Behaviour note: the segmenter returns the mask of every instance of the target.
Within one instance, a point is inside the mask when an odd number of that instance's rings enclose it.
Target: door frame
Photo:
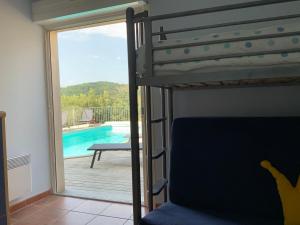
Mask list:
[[[48,109],[49,138],[50,138],[49,144],[50,146],[50,158],[51,180],[51,184],[53,193],[57,193],[64,192],[65,188],[63,152],[62,145],[62,119],[61,114],[60,89],[59,65],[58,58],[57,33],[57,31],[47,31],[45,37],[46,46],[45,50],[46,54],[46,75],[47,87]]]
[[[118,17],[104,18],[101,23],[99,19],[93,23],[92,21],[87,21],[87,24],[78,23],[77,25],[72,24],[71,28],[66,22],[65,28],[61,29],[61,23],[59,28],[45,31],[45,43],[46,65],[46,76],[47,90],[48,110],[49,138],[50,158],[51,180],[52,192],[56,194],[62,193],[65,189],[64,166],[62,139],[62,125],[60,93],[60,82],[59,69],[58,54],[57,33],[63,31],[72,30],[89,27],[93,27],[99,25],[103,25],[121,22],[125,22],[124,15],[122,15],[122,18]],[[147,189],[146,178],[147,174],[146,165],[147,161],[145,156],[146,150],[143,150],[143,161],[144,189],[145,194]],[[144,114],[142,109],[142,129],[143,133],[142,138],[144,148],[147,149],[146,142]],[[141,92],[142,108],[145,108],[143,97],[143,89]],[[144,194],[144,204],[147,205],[147,195]],[[146,9],[146,5],[145,5],[137,10],[142,11]]]

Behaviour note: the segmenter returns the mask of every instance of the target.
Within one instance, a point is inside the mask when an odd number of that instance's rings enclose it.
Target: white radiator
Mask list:
[[[14,157],[8,159],[8,183],[9,201],[16,200],[14,199],[20,198],[29,193],[31,193],[32,189],[32,185],[31,166],[31,155],[29,154],[27,155],[22,155]]]

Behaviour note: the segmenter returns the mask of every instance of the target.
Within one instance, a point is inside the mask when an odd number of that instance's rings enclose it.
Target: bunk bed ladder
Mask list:
[[[168,182],[167,175],[167,149],[166,128],[167,128],[166,124],[167,120],[166,111],[165,92],[165,88],[160,88],[161,96],[161,117],[157,119],[152,119],[151,106],[151,88],[146,86],[146,90],[147,112],[146,114],[147,118],[147,136],[148,146],[147,144],[148,150],[147,154],[148,162],[148,203],[148,207],[149,211],[153,211],[153,200],[154,196],[158,196],[164,190],[164,202],[168,201],[167,200],[167,186]],[[162,143],[162,147],[153,155],[152,147],[153,143],[152,142],[152,125],[161,123]],[[162,178],[158,180],[153,184],[153,161],[157,160],[162,158]]]

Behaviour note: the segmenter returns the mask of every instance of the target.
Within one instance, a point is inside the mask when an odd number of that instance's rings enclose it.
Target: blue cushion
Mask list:
[[[141,225],[282,225],[281,221],[261,219],[255,218],[243,218],[235,216],[231,216],[219,214],[217,214],[210,212],[201,212],[186,208],[169,202],[163,205],[159,208],[146,215],[142,220]]]
[[[283,221],[282,208],[276,185],[272,176],[260,166],[260,162],[265,159],[269,160],[272,164],[286,175],[295,186],[299,175],[300,167],[300,117],[292,118],[184,118],[176,119],[173,124],[170,176],[170,200],[176,204],[199,210],[210,210],[219,214],[242,215],[246,218],[250,216],[256,218],[268,218]],[[172,218],[164,208],[159,215],[167,215],[170,220]],[[176,215],[170,211],[170,215]],[[200,213],[199,218],[204,216]]]

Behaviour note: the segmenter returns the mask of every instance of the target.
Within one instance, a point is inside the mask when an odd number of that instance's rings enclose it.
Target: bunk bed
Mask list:
[[[147,189],[148,210],[153,211],[153,198],[164,191],[164,200],[167,201],[168,188],[167,158],[169,145],[166,135],[170,133],[173,116],[173,89],[194,88],[198,89],[285,85],[300,85],[300,25],[295,20],[300,18],[300,13],[251,19],[239,21],[221,22],[209,25],[193,26],[168,30],[159,25],[166,21],[175,19],[226,12],[236,13],[244,9],[252,9],[295,2],[300,0],[257,0],[252,2],[238,3],[169,14],[153,16],[148,16],[147,12],[137,14],[130,8],[126,12],[127,26],[128,56],[129,74],[131,135],[134,215],[134,225],[141,224],[141,199],[139,149],[137,87],[143,87],[145,91],[147,142],[147,156],[148,160],[147,167],[148,172]],[[159,88],[161,92],[161,117],[152,119],[151,106],[151,91],[153,87]],[[160,150],[152,151],[152,125],[161,123],[162,133],[162,146]],[[162,179],[153,183],[152,161],[162,158]],[[255,24],[269,24],[255,29],[247,29],[247,26]],[[181,33],[191,33],[192,37],[180,37]],[[230,31],[220,32],[215,32],[215,29],[225,29]],[[205,31],[205,35],[196,33],[200,31]],[[159,31],[153,30],[158,27]],[[169,134],[169,143],[171,139]]]

